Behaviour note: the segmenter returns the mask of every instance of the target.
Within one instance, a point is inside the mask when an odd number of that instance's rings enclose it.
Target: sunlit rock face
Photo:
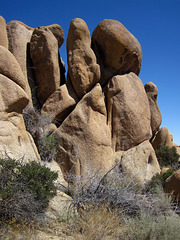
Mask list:
[[[93,32],[92,37],[92,47],[97,57],[98,62],[101,68],[101,83],[104,84],[108,81],[107,80],[115,75],[124,74],[131,72],[133,72],[137,75],[139,75],[141,67],[142,59],[142,51],[141,46],[136,38],[118,21],[109,19],[106,19],[100,22]]]

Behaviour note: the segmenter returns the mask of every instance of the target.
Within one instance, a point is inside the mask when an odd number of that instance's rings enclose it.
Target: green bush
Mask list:
[[[163,188],[165,183],[165,180],[174,173],[173,169],[169,169],[163,174],[158,174],[154,175],[150,181],[145,185],[143,192],[149,192],[153,194],[159,194],[157,193],[163,192]]]
[[[180,156],[177,152],[176,148],[174,146],[171,148],[167,147],[169,146],[163,146],[163,145],[159,148],[161,149],[156,150],[156,155],[159,163],[161,167],[168,166],[172,166],[174,170],[177,170],[179,167],[178,160]]]
[[[53,135],[52,137],[51,135],[49,136],[45,136],[43,137],[39,140],[38,149],[40,155],[42,160],[45,161],[50,161],[56,157],[57,153],[57,142]]]
[[[0,159],[0,217],[4,217],[10,218],[14,217],[21,220],[27,218],[32,219],[36,215],[43,212],[48,205],[50,199],[56,195],[56,188],[54,182],[58,176],[57,172],[53,172],[48,167],[42,166],[38,163],[34,161],[27,163],[23,163],[19,159],[19,161],[9,158],[7,159]]]

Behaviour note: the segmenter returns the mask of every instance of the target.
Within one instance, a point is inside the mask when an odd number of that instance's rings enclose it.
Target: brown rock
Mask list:
[[[68,68],[68,72],[74,88],[77,94],[81,99],[84,94],[85,94],[92,89],[92,88],[100,79],[100,68],[98,64],[96,62],[96,58],[94,53],[90,46],[91,46],[91,41],[90,34],[88,28],[86,24],[82,19],[77,18],[73,20],[72,19],[70,26],[67,39],[67,46]]]
[[[22,113],[22,110],[25,108],[29,101],[29,99],[27,95],[23,89],[11,80],[8,78],[0,74],[0,87],[1,85],[0,92],[0,112],[17,112]]]
[[[160,167],[156,157],[156,155],[149,141],[148,142],[147,140],[135,147],[123,152],[117,152],[116,155],[116,159],[121,159],[121,163],[122,171],[126,174],[131,178],[133,178],[138,181],[138,182],[143,184],[151,180],[151,179],[155,174],[160,173]]]
[[[0,45],[1,45],[8,49],[8,40],[6,28],[6,23],[5,19],[1,16],[0,17],[0,32],[1,30],[0,39]]]
[[[166,193],[172,193],[172,196],[176,198],[179,202],[180,200],[180,170],[177,170],[177,171],[172,174],[174,175],[172,175],[166,179],[165,183],[164,190]]]
[[[43,106],[41,112],[42,114],[46,114],[50,116],[52,120],[61,121],[63,121],[74,108],[78,100],[77,96],[76,96],[71,87],[70,88],[67,86],[70,86],[65,84],[61,86],[46,100],[46,101]]]
[[[58,42],[58,47],[60,48],[61,46],[64,42],[64,34],[63,30],[61,26],[57,24],[53,24],[45,27],[39,27],[42,28],[46,28],[50,30],[56,38]]]
[[[14,56],[9,50],[2,46],[0,46],[0,60],[1,58],[0,65],[0,74],[1,74],[9,78],[25,90],[26,88],[26,84],[23,73],[19,64]]]
[[[23,72],[25,81],[25,90],[30,100],[31,98],[31,90],[29,85],[29,81],[32,81],[32,67],[31,62],[29,58],[29,52],[28,54],[29,48],[29,44],[33,30],[30,26],[28,30],[27,26],[22,23],[18,21],[12,21],[7,24],[7,30],[9,42],[9,51],[14,55],[20,66]]]
[[[36,80],[39,86],[38,96],[40,101],[42,105],[43,104],[51,94],[59,88],[60,84],[60,72],[59,61],[58,42],[57,40],[51,31],[47,28],[36,28],[33,33],[30,44],[30,54],[33,62],[33,66],[35,71]]]
[[[107,80],[115,75],[124,74],[131,72],[133,72],[138,75],[140,71],[142,59],[142,50],[140,45],[137,39],[118,21],[109,19],[106,19],[100,22],[93,32],[92,37],[92,47],[96,55],[98,62],[101,67],[101,74],[102,78],[101,81],[103,85]]]
[[[12,158],[18,159],[23,158],[23,162],[28,161],[37,160],[35,161],[40,161],[40,158],[33,140],[31,136],[26,130],[23,119],[22,114],[16,113],[17,112],[5,113],[1,112],[0,117],[0,155],[3,159],[7,154]]]
[[[116,76],[111,79],[107,87],[107,96],[108,118],[108,123],[111,128],[112,136],[112,147],[115,152],[121,150],[127,150],[141,143],[142,142],[151,138],[150,121],[150,112],[148,99],[142,82],[134,73],[128,73],[130,74]]]
[[[85,95],[68,117],[67,117],[59,128],[53,134],[58,143],[58,155],[56,160],[60,165],[65,176],[66,176],[70,173],[77,175],[87,176],[88,172],[92,169],[97,171],[100,170],[104,172],[110,169],[113,164],[112,159],[113,158],[112,153],[110,135],[110,130],[106,122],[107,121],[106,110],[103,93],[101,87],[98,83],[89,93]]]
[[[158,150],[159,149],[161,145],[168,146],[170,149],[173,145],[173,137],[171,133],[170,132],[167,127],[162,127],[157,133],[152,141],[152,145],[155,150]]]
[[[157,99],[158,91],[157,87],[154,83],[150,82],[145,85],[145,90],[147,94],[149,102],[151,115],[151,127],[153,135],[158,131],[160,126],[162,122],[162,116],[157,103]]]

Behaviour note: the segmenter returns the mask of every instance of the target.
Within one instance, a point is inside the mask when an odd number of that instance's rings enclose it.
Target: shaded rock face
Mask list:
[[[59,47],[59,43],[54,35],[48,28],[44,27],[39,27],[34,30],[30,43],[30,54],[32,59],[37,83],[39,87],[38,93],[38,97],[41,104],[43,104],[52,93],[59,88],[60,84],[60,74],[59,57],[59,53],[58,51]]]
[[[115,75],[124,74],[131,72],[133,72],[138,75],[140,71],[141,67],[142,57],[142,50],[140,45],[137,39],[118,21],[109,19],[106,19],[100,22],[93,32],[92,37],[92,47],[96,55],[98,62],[101,67],[101,83],[103,84],[107,82],[107,80]]]
[[[154,83],[150,82],[145,85],[145,90],[147,94],[149,102],[151,115],[151,127],[153,135],[158,131],[160,126],[162,122],[162,116],[157,103],[157,99],[158,91],[157,87]]]
[[[44,104],[41,110],[42,115],[43,114],[46,114],[50,116],[52,120],[58,121],[62,122],[69,114],[74,108],[77,102],[78,102],[78,98],[72,88],[69,84],[67,85],[65,84],[61,86],[52,94],[51,95]]]
[[[130,74],[114,76],[109,82],[107,88],[107,97],[108,119],[108,123],[111,127],[112,147],[114,151],[122,150],[126,150],[131,148],[141,143],[142,142],[151,138],[150,121],[150,114],[149,103],[145,92],[144,87],[140,79],[133,73],[128,73]]]
[[[173,137],[171,133],[170,132],[167,127],[162,127],[157,133],[153,139],[152,142],[151,142],[154,149],[157,150],[159,149],[161,145],[168,146],[169,148],[173,147]]]
[[[7,24],[7,29],[9,44],[9,50],[15,57],[19,64],[24,75],[25,87],[25,91],[27,94],[30,100],[31,100],[31,90],[29,85],[29,81],[33,81],[32,67],[30,59],[27,57],[29,56],[28,52],[29,50],[28,45],[30,41],[33,30],[33,28],[28,27],[22,23],[18,21],[12,21]]]
[[[173,197],[177,199],[176,200],[180,201],[180,170],[177,170],[177,171],[172,174],[174,175],[172,175],[168,178],[166,179],[164,189],[166,193],[168,193],[172,194]]]
[[[152,146],[148,140],[147,140],[142,143],[128,150],[123,152],[119,152],[116,154],[116,158],[121,158],[121,170],[129,176],[135,180],[143,184],[151,180],[151,179],[155,174],[160,173],[160,169],[159,164],[157,160],[156,155]]]
[[[68,68],[68,73],[72,82],[72,84],[79,98],[82,98],[84,94],[91,90],[94,85],[100,80],[100,68],[98,64],[96,62],[96,58],[94,53],[90,46],[91,45],[91,41],[90,34],[88,28],[86,24],[82,19],[77,18],[73,20],[72,19],[70,26],[67,39],[67,46]]]
[[[59,128],[53,134],[58,143],[58,155],[57,160],[62,168],[64,174],[66,175],[70,172],[73,174],[85,176],[89,170],[95,168],[96,170],[100,170],[104,172],[111,168],[112,164],[112,152],[111,145],[110,130],[106,122],[106,109],[101,87],[98,83],[90,92],[83,97],[71,114],[67,117]]]
[[[0,17],[0,45],[1,45],[6,48],[8,49],[8,40],[6,28],[6,23],[5,19],[1,16]]]

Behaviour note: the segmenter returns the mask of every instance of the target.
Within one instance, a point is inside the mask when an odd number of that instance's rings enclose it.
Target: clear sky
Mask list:
[[[32,27],[44,26],[56,23],[63,28],[65,36],[65,41],[60,49],[60,53],[63,60],[66,64],[66,40],[69,27],[71,20],[77,17],[82,18],[87,24],[91,34],[97,25],[104,19],[112,19],[120,21],[138,40],[142,46],[143,58],[141,72],[139,76],[144,84],[150,81],[156,84],[159,91],[158,100],[158,104],[162,114],[163,120],[161,127],[166,126],[170,131],[174,138],[174,142],[180,145],[180,127],[179,123],[180,113],[180,52],[180,1],[178,0],[117,0],[105,0],[101,1],[95,0],[88,1],[48,0],[32,0],[28,1],[24,0],[1,0],[0,9],[0,14],[5,18],[6,22],[13,20],[19,20]]]

